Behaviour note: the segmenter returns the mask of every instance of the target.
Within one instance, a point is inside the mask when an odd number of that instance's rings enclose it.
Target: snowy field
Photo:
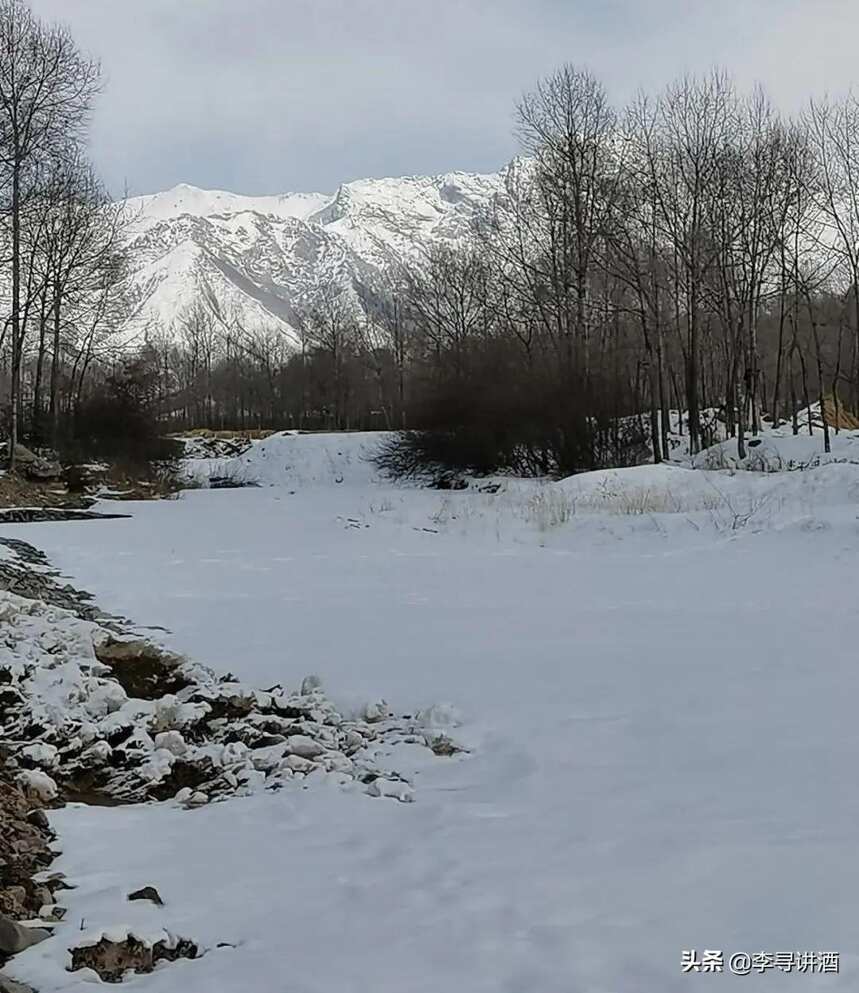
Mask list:
[[[415,803],[401,804],[322,784],[234,799],[189,812],[166,804],[105,809],[70,806],[52,815],[64,853],[56,864],[78,888],[64,895],[69,914],[57,937],[25,952],[9,970],[47,993],[91,989],[93,979],[64,971],[76,931],[125,924],[146,934],[165,928],[208,949],[201,959],[165,965],[127,985],[154,993],[673,993],[697,990],[859,990],[859,792],[855,784],[859,751],[856,566],[859,549],[859,465],[836,464],[794,473],[709,472],[670,466],[591,474],[557,484],[505,482],[498,493],[421,491],[378,481],[361,457],[371,438],[269,438],[240,461],[267,485],[251,489],[189,491],[177,500],[123,505],[132,519],[0,528],[43,549],[69,577],[168,646],[259,686],[292,685],[314,672],[342,709],[384,696],[398,713],[449,702],[460,716],[453,734],[470,754],[401,770],[413,778]],[[683,949],[735,952],[841,952],[841,974],[683,975]],[[166,906],[125,902],[128,891],[156,885]]]

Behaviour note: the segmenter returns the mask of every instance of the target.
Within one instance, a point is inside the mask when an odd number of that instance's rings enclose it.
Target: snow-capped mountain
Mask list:
[[[360,180],[343,184],[333,195],[315,193],[252,197],[180,185],[170,191],[129,199],[132,272],[128,288],[134,311],[130,329],[138,335],[175,331],[193,303],[203,300],[228,323],[238,319],[245,328],[280,328],[288,334],[294,333],[297,311],[331,288],[355,294],[363,286],[371,288],[382,270],[432,241],[461,239],[470,229],[477,211],[502,189],[506,172],[482,175],[454,172],[442,176]]]

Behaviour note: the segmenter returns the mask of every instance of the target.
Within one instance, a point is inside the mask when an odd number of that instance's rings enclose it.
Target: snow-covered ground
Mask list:
[[[710,472],[670,466],[597,473],[554,484],[507,481],[498,492],[436,492],[386,484],[359,458],[367,437],[296,436],[263,441],[239,460],[268,485],[252,489],[189,491],[178,500],[123,505],[131,520],[5,527],[0,532],[33,542],[107,609],[132,617],[170,647],[261,687],[318,673],[333,702],[344,709],[383,695],[400,714],[448,701],[460,714],[456,735],[471,753],[402,770],[414,778],[414,804],[388,803],[322,783],[185,810],[169,805],[66,809],[52,815],[64,852],[56,864],[78,888],[63,894],[69,913],[57,936],[16,958],[12,971],[47,993],[88,989],[90,983],[63,968],[77,931],[125,925],[144,934],[165,928],[208,949],[202,959],[167,964],[131,982],[134,989],[190,993],[364,993],[678,993],[698,989],[855,991],[859,986],[859,791],[854,784],[859,742],[855,575],[859,540],[859,466],[844,463],[776,474]],[[735,952],[841,952],[841,974],[683,975],[683,949]],[[157,886],[166,906],[126,902],[126,894],[144,885]]]

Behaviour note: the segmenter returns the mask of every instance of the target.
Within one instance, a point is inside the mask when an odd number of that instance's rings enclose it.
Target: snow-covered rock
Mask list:
[[[363,720],[346,720],[322,692],[319,679],[305,678],[300,693],[288,693],[278,686],[264,692],[177,657],[148,642],[126,638],[60,608],[0,591],[0,665],[7,701],[0,715],[0,730],[20,771],[18,781],[27,793],[47,804],[62,796],[64,790],[98,793],[120,800],[171,799],[191,808],[236,793],[247,793],[322,771],[349,781],[360,778],[366,783],[384,776],[366,757],[358,766],[354,761],[372,741],[375,747],[407,739],[413,728],[395,719],[384,700],[366,707]],[[129,695],[119,682],[143,689],[146,700]],[[402,797],[402,783],[392,791],[373,791],[373,795]],[[158,695],[161,679],[167,687],[180,689]]]
[[[369,704],[364,708],[363,717],[369,723],[374,723],[387,719],[391,714],[390,708],[385,700],[380,700]]]
[[[25,770],[20,773],[17,778],[18,783],[26,794],[46,803],[52,802],[58,795],[58,790],[56,782],[44,772],[37,770]]]
[[[323,754],[325,749],[320,743],[309,736],[304,734],[291,736],[287,739],[286,746],[287,750],[290,754],[300,756],[307,759],[313,759]]]
[[[43,743],[36,743],[22,748],[20,753],[21,757],[37,767],[48,770],[55,768],[59,763],[58,750],[54,745]]]
[[[181,734],[177,730],[158,733],[154,739],[155,748],[166,750],[170,752],[177,757],[181,757],[188,753],[188,746]]]

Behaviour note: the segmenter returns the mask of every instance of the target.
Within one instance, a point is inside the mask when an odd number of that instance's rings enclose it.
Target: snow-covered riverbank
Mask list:
[[[383,803],[319,783],[186,811],[165,805],[67,809],[52,816],[65,852],[56,865],[76,883],[60,935],[15,959],[15,971],[45,992],[89,988],[63,967],[72,929],[126,925],[188,936],[208,950],[201,959],[167,964],[133,984],[149,991],[401,992],[680,993],[708,980],[681,974],[681,950],[711,948],[729,952],[839,951],[840,975],[787,975],[771,970],[744,980],[743,990],[854,990],[859,979],[859,951],[853,923],[859,911],[859,792],[851,786],[859,743],[855,641],[859,612],[853,588],[859,544],[859,467],[847,464],[767,476],[644,468],[547,485],[509,482],[499,493],[418,491],[334,472],[327,478],[319,476],[258,489],[189,492],[177,501],[123,505],[131,520],[17,526],[7,532],[31,542],[110,611],[129,616],[173,649],[258,686],[291,684],[316,671],[337,707],[351,708],[383,695],[398,714],[450,701],[468,757],[448,763],[416,763],[414,804]],[[126,903],[125,894],[143,885],[156,885],[166,906]]]

